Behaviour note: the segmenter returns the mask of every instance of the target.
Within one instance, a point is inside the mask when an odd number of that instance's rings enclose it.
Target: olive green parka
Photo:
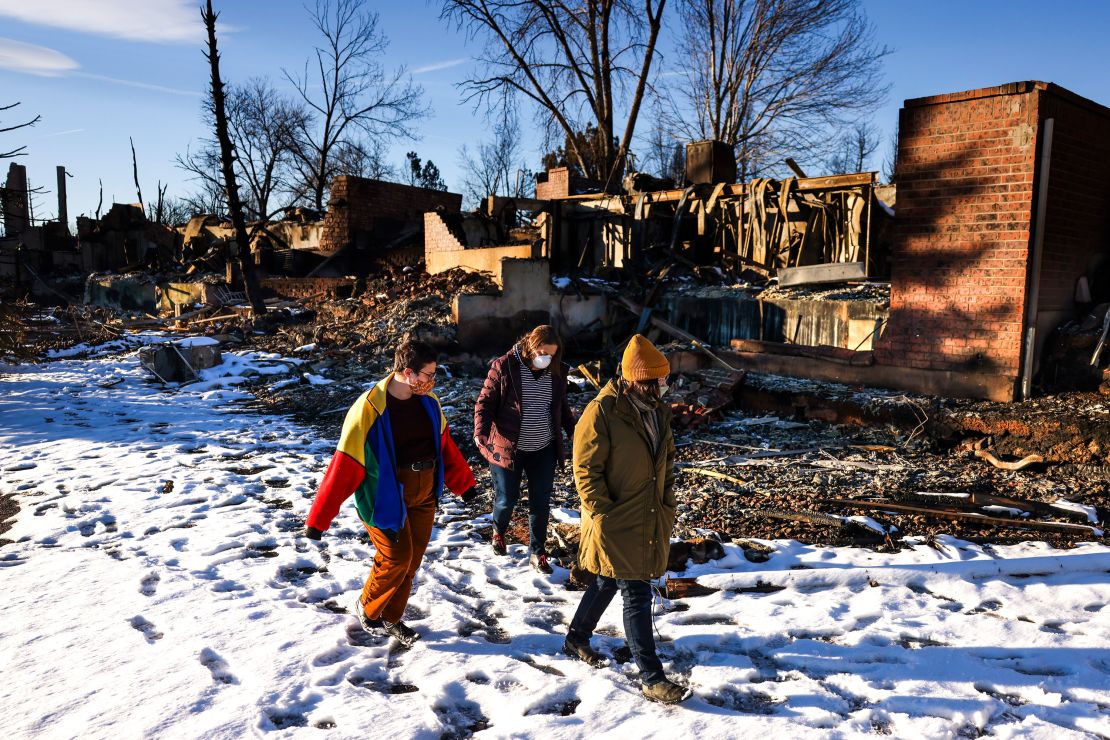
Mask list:
[[[639,413],[614,379],[587,406],[576,426],[573,449],[573,472],[581,503],[582,524],[579,563],[587,571],[617,579],[646,580],[665,574],[675,515],[674,474],[675,445],[671,426],[672,412],[666,404],[659,404],[659,450],[654,453]]]

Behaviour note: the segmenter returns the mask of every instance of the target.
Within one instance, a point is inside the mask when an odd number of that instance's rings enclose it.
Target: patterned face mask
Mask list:
[[[435,384],[435,378],[434,374],[429,380],[424,373],[414,372],[411,379],[408,382],[413,393],[417,395],[426,395],[431,392]]]

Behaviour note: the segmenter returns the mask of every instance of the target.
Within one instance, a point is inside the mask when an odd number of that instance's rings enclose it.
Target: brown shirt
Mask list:
[[[387,392],[387,408],[389,415],[397,464],[400,469],[410,468],[412,463],[436,460],[436,446],[432,421],[419,396],[413,395],[409,400],[400,400]]]

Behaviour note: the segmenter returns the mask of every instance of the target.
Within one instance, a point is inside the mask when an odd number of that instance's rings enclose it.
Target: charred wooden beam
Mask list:
[[[825,499],[823,503],[873,511],[883,511],[969,522],[986,525],[1070,534],[1098,536],[1095,528],[1088,526],[1064,523],[1006,519],[969,512],[916,506],[879,501],[869,501],[845,499]]]

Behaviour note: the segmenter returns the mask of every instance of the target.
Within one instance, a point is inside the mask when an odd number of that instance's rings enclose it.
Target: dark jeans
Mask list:
[[[641,672],[641,681],[649,686],[666,678],[656,650],[651,613],[652,605],[652,591],[648,581],[615,579],[599,575],[584,593],[570,626],[567,638],[578,641],[588,641],[603,614],[619,588],[623,598],[623,618],[626,641]]]
[[[491,476],[495,491],[493,514],[496,530],[499,534],[504,534],[509,525],[513,511],[520,496],[522,475],[526,475],[528,480],[530,551],[534,554],[544,552],[550,513],[550,500],[553,487],[556,462],[555,442],[540,450],[532,452],[516,452],[513,471],[491,464]]]

